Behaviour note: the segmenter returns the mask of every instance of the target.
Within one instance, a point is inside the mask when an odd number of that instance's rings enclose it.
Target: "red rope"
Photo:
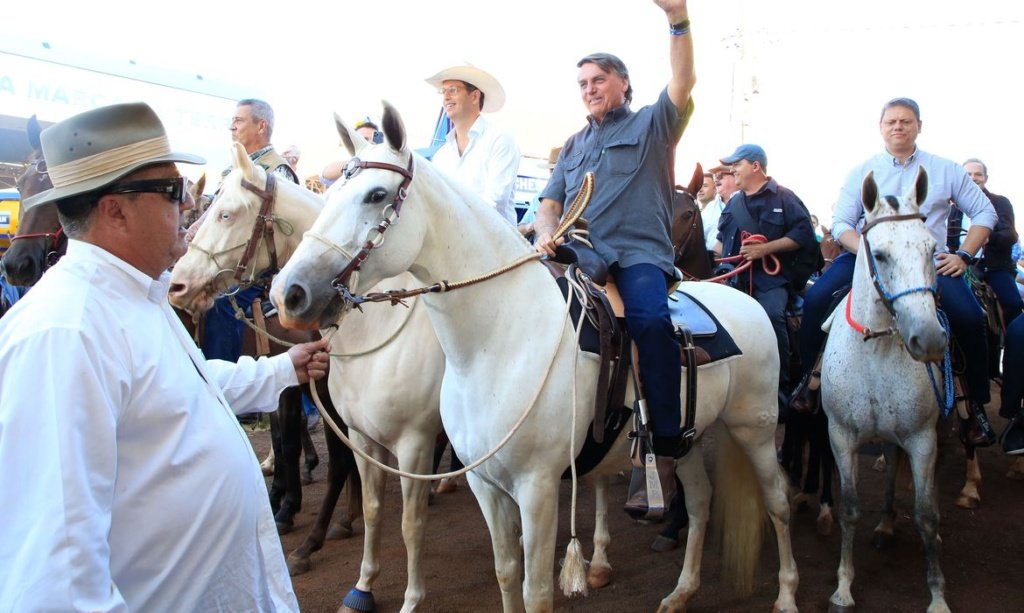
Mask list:
[[[865,327],[861,325],[853,319],[851,311],[852,295],[852,289],[847,297],[845,308],[845,315],[847,323],[856,331],[866,337],[869,332]]]
[[[754,260],[747,260],[743,254],[714,259],[716,264],[742,261],[744,262],[729,272],[706,280],[712,282],[721,282],[738,275],[749,269],[754,264]],[[759,260],[766,274],[774,276],[781,272],[781,264],[776,254],[769,254]],[[750,233],[746,231],[741,231],[741,245],[754,244],[764,244],[768,242],[767,238],[763,235]],[[753,295],[753,276],[751,273],[749,281],[748,294]]]

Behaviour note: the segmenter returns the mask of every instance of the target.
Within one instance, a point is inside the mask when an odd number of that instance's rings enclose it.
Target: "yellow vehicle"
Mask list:
[[[9,189],[4,190],[0,190],[0,257],[4,254],[10,245],[10,241],[17,231],[20,202],[20,197],[17,190]]]

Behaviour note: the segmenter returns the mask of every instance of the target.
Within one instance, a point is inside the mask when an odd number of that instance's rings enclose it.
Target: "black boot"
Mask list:
[[[1010,419],[1000,437],[1001,445],[1005,454],[1010,455],[1020,455],[1024,454],[1024,412],[1018,412],[1015,416]]]
[[[960,420],[959,436],[962,443],[967,446],[976,447],[988,447],[996,442],[996,435],[988,419],[983,405],[975,401],[969,401],[969,418]]]
[[[800,413],[812,413],[816,411],[818,402],[818,395],[820,387],[820,372],[816,370],[805,374],[794,390],[789,403],[789,408]]]

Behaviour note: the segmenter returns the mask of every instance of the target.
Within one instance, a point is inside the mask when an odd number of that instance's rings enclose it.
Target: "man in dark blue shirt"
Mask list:
[[[634,111],[629,106],[633,94],[628,71],[620,59],[608,53],[594,53],[578,61],[580,97],[588,111],[587,126],[566,141],[544,192],[535,222],[537,250],[552,256],[563,240],[551,241],[566,202],[571,202],[579,191],[584,173],[593,170],[597,187],[586,213],[594,249],[605,260],[623,298],[627,328],[638,348],[640,369],[650,414],[653,447],[666,504],[675,491],[674,459],[683,453],[680,412],[681,358],[666,300],[669,281],[675,278],[671,237],[674,151],[694,107],[690,95],[695,82],[692,39],[685,0],[654,0],[665,13],[669,24],[671,80],[654,104]],[[631,496],[626,511],[641,517],[647,512],[646,491],[641,499]]]
[[[741,255],[752,264],[749,270],[733,278],[733,286],[750,293],[767,312],[776,334],[780,360],[780,389],[788,392],[788,370],[789,340],[785,312],[790,296],[802,290],[807,279],[797,268],[798,256],[817,253],[818,246],[808,210],[796,195],[767,175],[767,157],[762,147],[744,143],[731,155],[721,160],[722,164],[731,166],[739,189],[723,210],[719,224],[717,252],[729,256]]]

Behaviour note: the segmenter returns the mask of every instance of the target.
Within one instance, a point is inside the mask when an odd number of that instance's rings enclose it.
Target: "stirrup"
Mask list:
[[[673,457],[645,454],[643,467],[634,466],[624,510],[631,517],[636,520],[659,521],[664,517],[676,493],[675,476],[676,461]]]

